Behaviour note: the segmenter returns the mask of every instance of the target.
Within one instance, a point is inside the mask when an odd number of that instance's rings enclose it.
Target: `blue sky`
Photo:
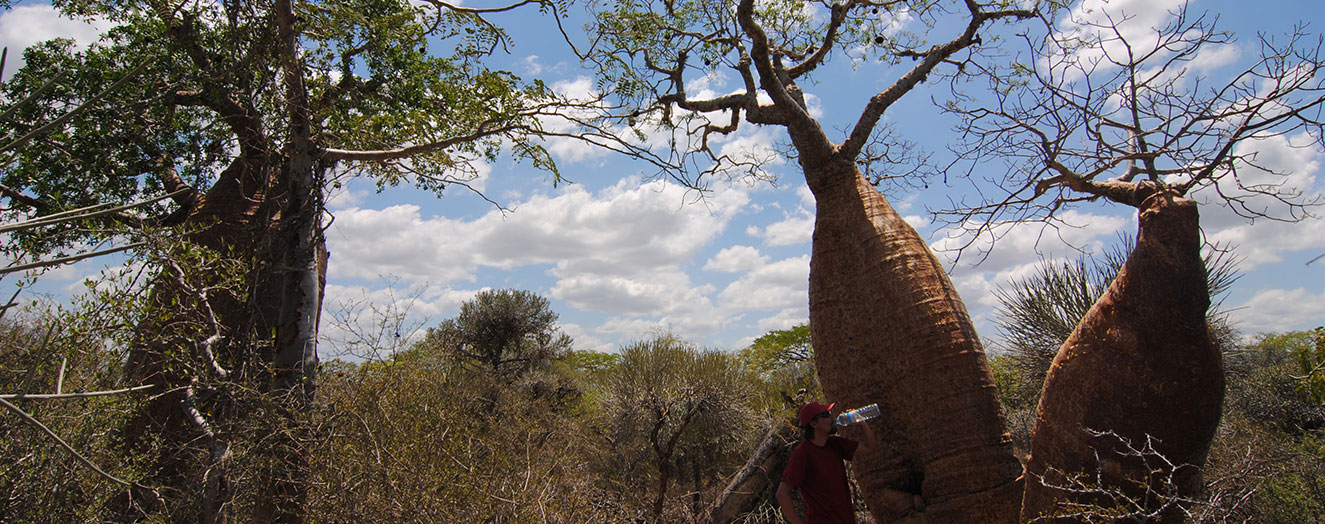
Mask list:
[[[510,210],[503,213],[478,195],[453,187],[441,198],[400,187],[378,193],[371,184],[353,181],[332,197],[328,243],[332,254],[323,327],[323,358],[339,355],[348,339],[377,337],[390,350],[397,328],[405,335],[454,315],[459,305],[480,289],[524,288],[547,296],[578,348],[610,351],[621,344],[665,330],[707,347],[736,349],[769,330],[786,328],[807,321],[807,284],[813,201],[795,164],[775,159],[767,168],[777,182],[715,183],[704,198],[653,175],[643,164],[569,140],[549,143],[567,183],[554,186],[548,174],[506,160],[480,165],[475,188]],[[1208,241],[1235,244],[1244,275],[1223,302],[1243,333],[1304,329],[1325,323],[1325,261],[1306,263],[1325,252],[1325,221],[1315,217],[1298,223],[1249,222],[1214,204],[1202,207],[1202,223]],[[928,209],[945,206],[947,197],[969,191],[965,185],[932,184],[924,191],[890,194],[890,200],[952,268],[952,277],[985,340],[994,339],[992,290],[1032,271],[1040,257],[1076,257],[1079,249],[1098,252],[1135,230],[1134,211],[1120,206],[1081,207],[1063,217],[1075,227],[1046,230],[1038,225],[1011,226],[982,261],[968,253],[953,265],[951,232],[933,221]],[[493,18],[512,33],[511,54],[496,56],[494,64],[527,77],[540,77],[564,93],[587,94],[593,85],[551,25],[531,11]],[[1238,34],[1238,43],[1207,57],[1211,71],[1230,70],[1252,56],[1256,32],[1283,33],[1302,20],[1315,32],[1325,31],[1325,7],[1314,1],[1271,0],[1258,2],[1196,0],[1192,8],[1219,13],[1221,26]],[[840,56],[805,89],[826,130],[839,129],[856,119],[867,98],[891,84],[900,72],[866,61],[853,64]],[[14,57],[23,46],[54,35],[93,39],[97,29],[56,18],[46,4],[25,2],[0,16],[0,40]],[[884,119],[939,156],[953,136],[951,126],[929,102],[940,86],[927,86],[891,109]],[[1304,136],[1256,142],[1261,160],[1293,172],[1292,181],[1306,193],[1322,193],[1324,151],[1292,146]],[[1099,9],[1128,11],[1139,31],[1162,20],[1177,3],[1170,0],[1091,0]],[[727,151],[767,155],[786,137],[781,129],[746,126],[721,142]],[[41,285],[50,290],[72,289],[105,266],[105,262],[85,262],[44,275]],[[374,325],[371,310],[387,311],[392,303],[409,315],[401,327]],[[694,81],[689,92],[725,94],[729,78],[716,77]]]

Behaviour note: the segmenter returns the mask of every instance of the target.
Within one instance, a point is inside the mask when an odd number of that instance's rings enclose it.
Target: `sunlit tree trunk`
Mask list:
[[[777,504],[774,494],[792,448],[789,444],[799,438],[795,427],[778,419],[765,433],[758,446],[742,468],[733,477],[711,506],[708,515],[710,524],[728,524],[748,513],[762,502]]]
[[[1201,239],[1195,202],[1160,192],[1142,203],[1136,247],[1109,288],[1091,309],[1058,352],[1046,379],[1032,440],[1022,517],[1026,520],[1045,515],[1072,515],[1078,510],[1058,503],[1086,504],[1133,515],[1116,520],[1132,522],[1135,515],[1157,513],[1162,517],[1145,521],[1183,522],[1177,498],[1194,496],[1201,488],[1200,473],[1221,414],[1224,384],[1221,356],[1209,334],[1205,315],[1210,303],[1201,251]],[[1069,522],[1081,521],[1079,516],[1057,519]]]
[[[817,369],[827,398],[846,408],[878,402],[884,415],[872,424],[884,449],[855,459],[858,480],[877,522],[1014,522],[1018,516],[1021,466],[1013,455],[986,357],[966,310],[944,270],[918,234],[860,174],[852,162],[832,158],[817,166],[806,163],[814,157],[801,157],[817,203],[810,276],[810,318]]]

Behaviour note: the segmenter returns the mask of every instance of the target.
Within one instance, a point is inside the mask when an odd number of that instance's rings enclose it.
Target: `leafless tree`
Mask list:
[[[1150,495],[1158,481],[1144,469],[1153,465],[1132,460],[1100,471],[1102,483],[1126,487],[1130,499],[1148,501],[1137,510],[1166,522],[1181,520],[1187,503],[1201,487],[1200,474],[1221,415],[1224,381],[1221,357],[1205,321],[1210,304],[1197,202],[1225,205],[1246,219],[1302,220],[1322,201],[1287,170],[1276,168],[1256,147],[1271,142],[1318,148],[1325,144],[1321,116],[1325,101],[1321,38],[1298,26],[1284,38],[1258,35],[1259,53],[1249,66],[1222,77],[1209,67],[1212,52],[1232,49],[1233,36],[1218,30],[1216,17],[1194,14],[1184,6],[1170,13],[1161,25],[1137,32],[1133,18],[1107,6],[1076,12],[1022,38],[1030,50],[1006,74],[990,75],[990,98],[959,98],[946,107],[961,118],[964,141],[957,147],[959,161],[974,162],[1003,161],[1006,174],[981,181],[993,193],[946,210],[950,220],[968,229],[970,243],[983,235],[997,236],[1006,222],[1062,223],[1064,210],[1098,199],[1138,209],[1137,243],[1113,281],[1059,349],[1048,373],[1038,408],[1026,478],[1057,471],[1069,477],[1096,471],[1095,457],[1118,450],[1117,442],[1084,431],[1095,428],[1130,442],[1145,442],[1172,462],[1157,467],[1170,474],[1179,510]],[[1027,482],[1021,517],[1024,521],[1053,515],[1064,504],[1094,504],[1098,495],[1063,485]]]

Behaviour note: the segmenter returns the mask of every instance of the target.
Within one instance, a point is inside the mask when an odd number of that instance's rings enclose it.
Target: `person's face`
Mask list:
[[[834,423],[831,413],[826,411],[813,418],[810,424],[815,430],[816,434],[825,435],[831,434]]]

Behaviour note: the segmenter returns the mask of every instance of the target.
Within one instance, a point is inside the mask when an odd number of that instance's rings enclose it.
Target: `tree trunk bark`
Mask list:
[[[761,440],[761,444],[743,467],[713,503],[709,512],[709,524],[727,524],[750,512],[762,501],[769,501],[775,504],[775,493],[791,451],[791,445],[797,438],[795,427],[782,420],[776,420]]]
[[[1220,417],[1225,383],[1221,357],[1209,334],[1205,315],[1210,303],[1201,249],[1198,211],[1194,201],[1163,193],[1150,196],[1140,206],[1137,245],[1105,294],[1094,305],[1060,349],[1047,376],[1034,429],[1022,513],[1022,519],[1078,513],[1082,504],[1128,513],[1157,515],[1145,521],[1182,522],[1184,515],[1177,498],[1194,496],[1201,487],[1200,473]],[[1062,517],[1048,520],[1077,522],[1080,518]]]
[[[810,275],[810,320],[816,363],[827,398],[845,409],[878,402],[884,416],[870,423],[879,437],[882,450],[855,458],[858,483],[877,522],[1014,522],[1018,516],[1021,466],[1013,454],[992,375],[966,309],[942,267],[915,230],[900,217],[850,160],[832,158],[819,163],[802,148],[801,162],[817,202]]]

